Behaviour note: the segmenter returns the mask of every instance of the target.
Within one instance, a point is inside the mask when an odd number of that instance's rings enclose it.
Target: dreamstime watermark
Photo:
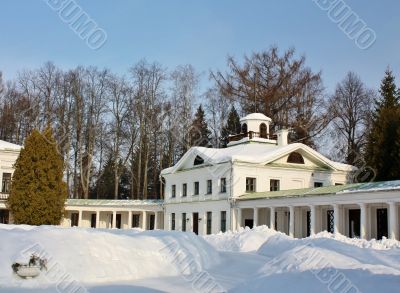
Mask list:
[[[106,43],[107,39],[107,35],[106,31],[99,26],[81,6],[77,4],[75,0],[44,0],[50,8],[58,13],[58,15],[63,22],[69,25],[70,29],[76,33],[79,37],[86,42],[87,46],[91,49],[96,50],[102,47]]]
[[[345,33],[349,39],[353,40],[358,48],[365,50],[371,47],[375,42],[377,37],[375,31],[369,27],[363,19],[356,13],[353,10],[344,0],[312,0],[321,9],[326,12],[331,21],[338,25],[339,29],[341,29],[343,33]]]
[[[185,280],[191,284],[193,290],[197,292],[212,293],[221,293],[227,291],[206,271],[202,270],[200,265],[194,260],[194,258],[189,251],[181,246],[175,241],[171,241],[171,242],[161,249],[160,252],[165,252],[171,256],[171,262],[177,266],[179,271]]]
[[[43,259],[47,259],[47,270],[42,273],[47,281],[51,283],[56,284],[56,288],[57,292],[62,293],[88,293],[89,291],[79,282],[74,279],[72,275],[68,273],[62,265],[53,259],[53,257],[47,253],[42,245],[38,243],[36,243],[21,251],[21,256],[28,260],[32,253]]]

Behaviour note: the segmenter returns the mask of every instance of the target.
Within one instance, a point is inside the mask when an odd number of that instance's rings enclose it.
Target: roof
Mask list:
[[[162,170],[161,174],[163,175],[176,172],[184,163],[187,159],[194,159],[197,155],[202,157],[206,164],[214,165],[226,162],[243,162],[264,165],[280,158],[290,153],[300,149],[321,161],[332,169],[342,171],[351,171],[354,167],[345,164],[334,162],[330,160],[306,145],[299,143],[295,143],[282,146],[268,144],[254,143],[250,143],[234,145],[227,148],[218,148],[192,147],[181,159],[175,166]]]
[[[100,199],[102,200],[92,199],[67,199],[67,205],[72,206],[146,206],[150,205],[154,206],[161,205],[163,204],[163,200],[106,200]]]
[[[277,191],[271,192],[265,192],[251,193],[245,194],[239,197],[239,200],[248,200],[265,199],[269,199],[287,197],[306,197],[311,196],[332,195],[348,193],[368,192],[381,191],[400,190],[400,180],[395,181],[376,182],[368,183],[359,183],[343,185],[312,188],[297,189]]]
[[[268,121],[272,121],[272,119],[261,113],[252,113],[240,119],[240,122],[251,120],[259,120]]]
[[[0,150],[11,150],[20,151],[22,148],[22,146],[15,144],[11,143],[1,140],[0,141]]]

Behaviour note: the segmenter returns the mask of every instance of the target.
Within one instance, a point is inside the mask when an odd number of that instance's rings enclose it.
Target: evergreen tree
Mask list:
[[[192,146],[198,146],[209,147],[210,145],[210,137],[211,133],[208,127],[205,117],[205,113],[201,105],[200,105],[197,110],[189,132],[190,136],[191,147]]]
[[[102,172],[97,181],[94,188],[91,192],[90,198],[105,199],[114,199],[115,180],[114,171],[114,159],[110,155],[107,161],[102,170]],[[122,166],[122,162],[119,162],[122,173],[120,177],[119,183],[118,194],[118,199],[125,199],[129,198],[130,191],[129,176],[126,167]]]
[[[220,139],[222,147],[226,147],[229,141],[228,140],[229,135],[232,135],[239,134],[241,130],[240,119],[240,118],[234,106],[232,106],[230,112],[229,112],[227,121],[225,126],[222,128],[221,133],[221,137]]]
[[[15,171],[13,176],[9,199],[8,198],[7,205],[16,224],[43,225],[58,225],[62,219],[65,201],[67,197],[67,189],[63,177],[64,162],[57,150],[57,146],[50,127],[41,133],[35,129],[25,141],[24,147],[21,151],[19,156],[15,164]]]
[[[373,114],[366,150],[366,163],[376,171],[376,181],[400,179],[400,170],[399,166],[400,162],[400,112],[399,97],[394,77],[391,71],[387,70],[381,84],[380,92],[381,98],[376,101],[375,111]]]

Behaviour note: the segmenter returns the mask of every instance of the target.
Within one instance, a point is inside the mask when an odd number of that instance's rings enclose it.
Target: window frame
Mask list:
[[[227,219],[226,215],[227,217],[227,212],[225,211],[221,211],[221,215],[220,213],[221,218],[220,227],[220,231],[224,233],[225,231],[226,233],[226,227],[227,229],[226,224]]]
[[[280,179],[270,179],[270,191],[272,192],[276,191],[280,191]],[[273,185],[273,182],[278,184],[277,185],[277,187],[274,183]]]
[[[226,193],[227,191],[226,177],[222,177],[220,180],[220,193]]]
[[[182,213],[182,232],[186,232],[187,225],[186,224],[186,213]]]
[[[194,189],[193,194],[194,196],[198,196],[199,194],[200,189],[199,186],[199,181],[195,181],[197,182],[194,182]]]
[[[176,222],[175,213],[171,213],[171,230],[174,231],[176,230]]]
[[[314,181],[314,188],[319,188],[324,186],[323,183],[324,182],[318,181]]]
[[[206,215],[207,215],[206,224],[206,233],[207,235],[211,235],[212,233],[212,212],[208,211]]]
[[[176,198],[176,184],[172,184],[174,185],[171,185],[171,198]]]
[[[256,188],[257,178],[255,177],[246,177],[246,193],[251,193],[256,192]],[[253,188],[250,188],[251,187]]]
[[[2,186],[1,193],[6,193],[6,194],[10,192],[12,176],[12,173],[5,172],[3,173],[2,174]]]
[[[207,181],[207,186],[206,195],[212,195],[212,180],[210,179],[208,180]]]
[[[187,183],[183,183],[182,186],[182,197],[187,197]]]

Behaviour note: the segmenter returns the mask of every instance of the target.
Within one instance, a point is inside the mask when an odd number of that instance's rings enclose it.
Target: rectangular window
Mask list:
[[[256,178],[251,178],[247,177],[246,180],[246,192],[255,192],[256,190]]]
[[[79,224],[79,213],[71,213],[71,227],[77,227]]]
[[[132,217],[133,217],[132,220],[132,224],[133,228],[139,228],[140,226],[140,215],[138,214],[133,214]]]
[[[182,186],[182,197],[186,197],[187,195],[187,185],[185,182]]]
[[[207,180],[207,194],[212,194],[212,180]]]
[[[272,179],[270,181],[270,191],[279,191],[280,189],[280,180]]]
[[[323,183],[321,182],[314,182],[314,186],[315,188],[322,187],[323,187]]]
[[[212,212],[207,212],[207,235],[211,234],[212,232]]]
[[[8,193],[10,192],[11,180],[11,173],[3,173],[2,186],[2,193]]]
[[[342,183],[335,183],[335,186],[341,186],[345,184]]]
[[[221,186],[220,191],[222,193],[226,193],[226,178],[221,178],[220,183],[221,185],[220,188]]]
[[[221,226],[220,228],[221,232],[226,232],[226,211],[221,211]]]
[[[199,195],[199,182],[194,182],[194,195]]]
[[[182,213],[182,231],[185,232],[186,230],[186,213]]]
[[[171,188],[171,197],[174,198],[176,197],[176,185],[172,185]]]
[[[175,230],[175,213],[172,213],[171,216],[171,230]]]

